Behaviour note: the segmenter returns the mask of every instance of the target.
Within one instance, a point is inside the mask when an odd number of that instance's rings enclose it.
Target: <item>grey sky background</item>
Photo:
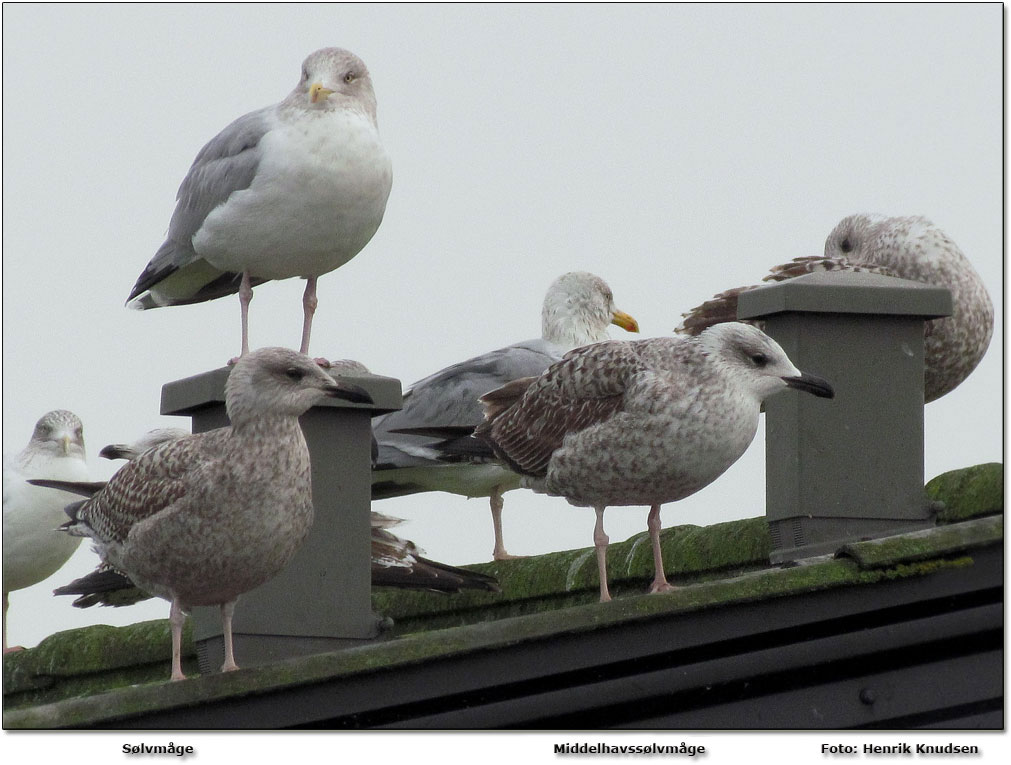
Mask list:
[[[394,184],[383,226],[357,259],[321,279],[311,352],[333,358],[354,358],[407,384],[453,362],[539,334],[539,307],[550,280],[567,270],[592,270],[611,284],[619,307],[638,318],[644,336],[669,334],[684,311],[723,289],[757,282],[775,263],[822,252],[825,236],[848,213],[926,214],[958,243],[990,287],[999,321],[988,355],[961,388],[926,409],[926,475],[1002,458],[1002,7],[993,5],[689,6],[82,6],[4,5],[3,450],[22,449],[38,417],[52,408],[70,408],[83,419],[93,479],[105,479],[117,466],[96,457],[103,444],[132,439],[151,427],[189,423],[157,415],[161,384],[220,366],[239,349],[239,314],[236,296],[198,305],[132,313],[122,305],[137,276],[162,242],[180,182],[201,146],[239,115],[282,99],[294,85],[306,54],[333,44],[357,52],[371,69],[379,106],[380,129],[394,164]],[[410,520],[400,530],[437,559],[456,564],[488,560],[493,546],[487,500],[427,493],[375,504],[375,509]],[[52,579],[11,595],[10,641],[30,646],[54,631],[94,623],[121,624],[168,615],[162,600],[129,609],[75,609],[49,592],[96,565],[85,544]],[[591,545],[593,513],[519,490],[506,495],[505,535],[511,553],[534,554]],[[713,523],[758,515],[764,510],[764,444],[762,432],[744,457],[714,485],[663,510],[664,525]],[[303,282],[291,280],[257,287],[250,313],[250,345],[298,345]],[[604,517],[614,542],[645,530],[646,508],[613,508]]]

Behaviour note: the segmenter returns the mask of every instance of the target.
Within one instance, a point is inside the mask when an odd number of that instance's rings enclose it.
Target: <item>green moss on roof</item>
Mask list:
[[[598,594],[596,558],[592,547],[526,558],[478,564],[464,567],[497,577],[502,587],[502,594],[469,591],[449,597],[435,593],[378,590],[373,593],[373,609],[393,619],[395,635],[419,630],[460,626],[480,620],[499,619],[596,602]],[[673,584],[685,584],[768,566],[771,543],[765,518],[761,517],[704,526],[684,525],[662,530],[661,543],[668,574]],[[926,485],[929,497],[945,504],[937,519],[944,524],[1003,511],[1003,466],[997,462],[944,473]],[[608,569],[612,594],[619,596],[642,592],[653,576],[652,552],[646,532],[609,546]]]
[[[525,558],[471,565],[464,568],[495,576],[501,585],[502,593],[467,592],[448,597],[437,593],[378,590],[373,593],[373,609],[393,619],[397,635],[424,629],[458,626],[480,620],[496,619],[542,612],[597,601],[599,594],[595,553],[592,547]],[[673,527],[661,531],[661,544],[669,578],[674,585],[685,584],[767,566],[771,542],[764,517],[703,526],[689,525]],[[652,551],[647,532],[608,547],[608,570],[612,593],[616,596],[642,592],[653,577]]]
[[[952,555],[997,542],[1003,538],[1003,516],[991,516],[896,536],[845,544],[836,555],[852,557],[862,569],[878,568],[931,559],[938,555],[938,550],[944,550],[947,555]]]
[[[938,476],[927,483],[925,492],[933,500],[942,502],[944,506],[938,515],[939,521],[949,523],[986,514],[1003,513],[1003,465],[999,463],[987,463],[972,467],[947,472]]]
[[[133,715],[182,708],[210,701],[271,692],[371,672],[388,671],[440,657],[488,651],[521,642],[557,639],[561,635],[585,633],[639,620],[670,616],[737,603],[783,597],[844,586],[868,585],[886,579],[929,575],[935,571],[973,565],[970,556],[948,558],[944,547],[935,548],[936,559],[921,562],[901,563],[889,568],[862,569],[853,559],[820,557],[804,564],[785,568],[768,568],[728,578],[699,583],[662,595],[634,595],[603,604],[596,603],[493,622],[483,622],[457,628],[435,630],[336,652],[291,659],[266,666],[245,669],[239,672],[212,674],[181,683],[164,682],[118,689],[89,698],[78,698],[4,713],[4,725],[8,728],[43,728],[112,725]]]
[[[59,632],[46,638],[35,648],[4,655],[3,678],[5,708],[39,703],[75,695],[90,695],[112,688],[164,679],[170,673],[171,653],[171,637],[168,620],[151,620],[123,627],[98,625]],[[183,635],[184,669],[197,672],[191,628],[187,622]]]
[[[642,595],[652,576],[652,555],[646,533],[611,546],[608,560],[614,603],[599,604],[593,547],[468,567],[500,578],[502,594],[466,593],[455,596],[403,591],[376,591],[372,597],[376,611],[394,618],[396,638],[338,652],[299,658],[233,673],[213,674],[184,683],[168,683],[170,643],[167,619],[122,628],[99,626],[57,633],[33,649],[4,656],[5,726],[30,728],[104,724],[145,710],[173,708],[215,698],[261,692],[359,672],[375,671],[466,651],[489,650],[518,641],[548,639],[559,634],[599,629],[622,622],[845,586],[856,586],[972,566],[974,550],[1003,542],[1003,470],[1000,464],[988,464],[940,475],[926,486],[928,495],[946,505],[938,519],[949,525],[894,537],[845,545],[838,558],[822,557],[784,568],[769,568],[770,539],[764,517],[700,527],[684,525],[663,530],[661,540],[671,582],[681,588],[665,596]],[[183,636],[188,675],[197,672],[189,629]]]

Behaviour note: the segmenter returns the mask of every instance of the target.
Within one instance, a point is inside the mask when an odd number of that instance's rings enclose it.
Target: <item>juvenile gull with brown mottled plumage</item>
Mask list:
[[[834,394],[826,381],[798,371],[777,343],[756,328],[742,323],[724,323],[709,328],[696,338],[672,337],[601,343],[574,350],[539,377],[514,382],[483,397],[487,420],[474,431],[507,465],[524,476],[524,485],[596,510],[595,540],[602,601],[610,600],[606,571],[607,536],[603,528],[603,511],[609,505],[649,505],[648,525],[653,546],[655,571],[651,592],[669,591],[659,544],[660,504],[684,498],[711,483],[742,455],[756,434],[762,400],[791,387],[829,398]]]
[[[224,389],[230,427],[171,440],[141,454],[115,474],[108,484],[91,498],[67,507],[72,520],[63,526],[71,535],[91,537],[102,560],[124,573],[145,590],[171,601],[170,621],[173,639],[172,680],[182,679],[180,649],[184,612],[193,606],[219,605],[221,609],[225,649],[224,671],[237,669],[232,652],[231,617],[237,597],[270,579],[286,565],[308,533],[312,520],[310,456],[297,418],[326,396],[364,402],[371,401],[362,388],[332,378],[307,356],[284,348],[266,348],[244,355],[231,370]]]
[[[773,269],[764,281],[781,281],[814,271],[833,270],[868,271],[948,288],[952,292],[953,312],[951,316],[927,321],[925,325],[925,402],[933,401],[954,389],[974,370],[986,352],[993,333],[994,311],[991,299],[979,275],[955,243],[939,228],[924,217],[894,217],[860,214],[846,217],[835,227],[826,240],[823,257],[803,257]],[[752,286],[728,290],[686,313],[678,332],[696,334],[715,323],[736,320],[738,294],[758,287]]]
[[[497,581],[493,576],[424,558],[424,551],[409,540],[396,536],[389,529],[402,523],[401,519],[373,512],[370,515],[370,547],[371,581],[373,587],[387,587],[452,594],[467,589],[500,592]],[[133,583],[127,575],[106,563],[102,563],[92,572],[54,590],[52,594],[77,596],[71,605],[78,608],[87,608],[97,605],[119,607],[132,605],[154,597]],[[68,487],[64,490],[74,491],[74,487]]]
[[[403,520],[371,511],[370,516],[371,536],[370,545],[372,586],[390,587],[448,593],[456,593],[464,589],[500,591],[494,577],[431,560],[423,557],[424,552],[411,541],[395,536],[389,529],[400,524]],[[135,585],[126,574],[105,563],[101,563],[96,570],[54,590],[54,595],[75,595],[74,607],[86,608],[96,605],[119,607],[136,604],[154,596]],[[108,459],[135,459],[146,451],[163,443],[188,436],[188,432],[178,428],[162,428],[150,431],[132,443],[106,445],[99,454]],[[360,362],[345,359],[330,362],[329,373],[334,376],[367,376],[371,372]],[[50,486],[88,497],[92,496],[103,487],[104,483],[54,482]]]

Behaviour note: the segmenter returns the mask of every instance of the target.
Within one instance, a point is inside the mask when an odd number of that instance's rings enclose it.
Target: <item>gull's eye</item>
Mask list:
[[[356,77],[355,73],[350,71],[345,74],[344,79],[345,83],[351,83]]]
[[[300,381],[304,378],[305,374],[302,370],[296,367],[290,367],[285,370],[285,376],[291,380],[296,382]]]
[[[303,68],[302,73],[302,77],[303,81],[308,81],[309,77],[309,74],[307,69]]]
[[[755,353],[750,356],[751,361],[755,364],[756,367],[761,368],[767,366],[769,362],[769,358],[765,354],[761,353]]]
[[[853,249],[853,245],[850,239],[847,237],[840,242],[840,248],[842,252],[847,253],[851,252]]]

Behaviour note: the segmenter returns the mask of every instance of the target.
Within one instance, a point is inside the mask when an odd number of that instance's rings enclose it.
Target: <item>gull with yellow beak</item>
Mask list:
[[[241,356],[248,352],[248,308],[254,286],[269,280],[301,277],[307,281],[303,299],[303,324],[300,351],[307,354],[313,315],[317,306],[316,287],[318,277],[345,264],[367,245],[381,224],[392,183],[391,161],[378,135],[375,94],[367,67],[357,56],[340,48],[324,48],[306,57],[297,86],[282,102],[239,117],[202,148],[181,185],[166,240],[139,277],[127,300],[129,308],[145,309],[202,302],[238,292],[241,312]]]
[[[502,493],[520,487],[520,476],[497,463],[478,464],[468,461],[447,463],[435,447],[445,440],[437,435],[422,435],[412,431],[444,427],[475,427],[485,420],[478,397],[517,378],[537,376],[573,348],[608,340],[607,327],[611,323],[631,332],[638,332],[637,320],[615,307],[612,291],[602,278],[587,272],[569,272],[557,278],[548,289],[542,308],[542,338],[517,343],[455,364],[417,382],[403,395],[403,408],[373,420],[373,431],[378,443],[378,455],[372,477],[372,500],[430,491],[443,491],[469,497],[489,497],[494,529],[493,557],[497,560],[512,558],[504,546],[501,517],[503,506]]]
[[[29,485],[28,479],[51,479],[67,481],[89,481],[89,473],[86,465],[82,423],[76,415],[67,410],[53,410],[40,418],[26,447],[17,455],[5,455],[3,465],[3,651],[8,652],[6,620],[9,592],[29,587],[50,577],[72,556],[81,541],[56,530],[66,519],[64,507],[77,498],[65,491]]]

